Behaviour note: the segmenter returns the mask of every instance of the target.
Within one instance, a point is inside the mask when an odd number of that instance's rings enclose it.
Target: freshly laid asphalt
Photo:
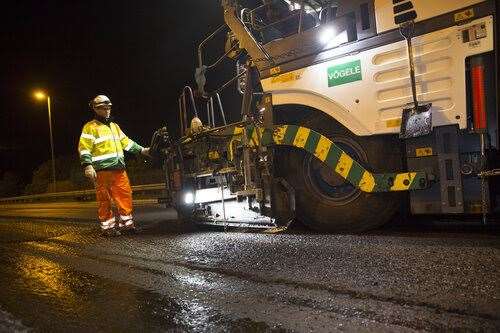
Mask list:
[[[47,203],[0,206],[0,331],[171,331],[180,332],[220,331],[257,332],[280,331],[315,332],[349,331],[382,332],[441,331],[500,331],[500,239],[497,228],[484,229],[472,224],[466,226],[452,222],[398,224],[360,235],[324,235],[300,228],[274,234],[237,230],[223,231],[196,227],[176,220],[176,213],[147,201],[137,202],[136,217],[143,229],[140,234],[108,238],[101,236],[94,220],[96,203]]]

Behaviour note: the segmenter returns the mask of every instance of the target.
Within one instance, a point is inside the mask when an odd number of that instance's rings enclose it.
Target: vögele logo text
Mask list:
[[[330,87],[344,84],[356,81],[362,80],[361,63],[360,59],[352,62],[342,64],[334,66],[328,68],[328,86]]]

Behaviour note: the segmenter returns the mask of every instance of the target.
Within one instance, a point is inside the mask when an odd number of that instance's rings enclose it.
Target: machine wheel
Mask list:
[[[279,172],[295,189],[297,209],[297,217],[306,225],[315,230],[323,232],[360,232],[375,228],[389,221],[400,208],[404,193],[364,193],[346,181],[310,154],[302,150],[287,147],[277,148],[277,164]],[[402,169],[402,157],[399,140],[393,136],[356,137],[340,124],[332,125],[333,120],[315,116],[301,121],[301,125],[315,130],[328,137],[369,170],[375,172],[398,171]]]

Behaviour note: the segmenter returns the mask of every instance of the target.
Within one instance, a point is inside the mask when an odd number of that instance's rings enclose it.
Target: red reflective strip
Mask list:
[[[476,64],[471,68],[472,89],[473,111],[473,122],[475,131],[485,131],[487,128],[486,101],[485,95],[484,72],[484,64]]]

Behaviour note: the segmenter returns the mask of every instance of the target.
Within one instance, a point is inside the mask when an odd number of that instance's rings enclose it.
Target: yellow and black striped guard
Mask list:
[[[246,129],[247,136],[251,145],[256,145],[260,142],[264,145],[283,145],[292,146],[306,150],[331,168],[340,176],[364,192],[379,192],[402,191],[424,189],[428,187],[428,178],[426,172],[411,172],[374,174],[367,170],[359,163],[353,159],[338,146],[328,138],[315,131],[305,127],[293,125],[275,125],[272,131],[249,126]],[[238,133],[235,129],[234,134]]]

